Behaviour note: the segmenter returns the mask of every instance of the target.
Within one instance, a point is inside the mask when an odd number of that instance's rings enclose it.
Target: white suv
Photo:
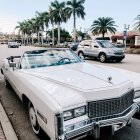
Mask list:
[[[110,43],[109,41],[103,40],[84,40],[83,42],[82,40],[78,47],[77,51],[80,58],[84,59],[84,57],[89,56],[89,57],[98,58],[102,63],[106,61],[107,60],[116,60],[117,62],[121,62],[125,57],[123,50],[124,49],[117,48]]]
[[[20,45],[21,47],[21,43],[15,42],[8,42],[8,48],[19,48]]]

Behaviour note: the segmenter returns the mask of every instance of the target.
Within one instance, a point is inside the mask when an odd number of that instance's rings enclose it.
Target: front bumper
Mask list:
[[[125,55],[107,55],[107,59],[110,60],[123,59],[125,58]]]
[[[138,109],[137,113],[140,113],[140,98],[136,98],[135,97],[134,102],[137,103],[138,107]]]
[[[98,121],[99,122],[92,120],[94,119],[83,120],[86,122],[85,125],[76,129],[70,130],[72,131],[65,132],[63,136],[59,137],[58,140],[64,140],[74,138],[72,139],[77,138],[78,138],[78,139],[89,134],[93,134],[95,138],[99,138],[100,136],[100,128],[103,127],[108,126],[112,126],[112,132],[116,131],[120,129],[130,123],[134,114],[138,111],[139,107],[138,107],[137,103],[133,103],[133,105],[132,105],[130,110],[127,114],[123,116],[110,119]],[[73,126],[75,125],[74,123]]]

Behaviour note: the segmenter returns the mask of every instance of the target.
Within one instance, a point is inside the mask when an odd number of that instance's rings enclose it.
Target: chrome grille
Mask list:
[[[118,55],[123,55],[125,53],[121,52],[116,52],[113,54]]]
[[[134,90],[132,90],[130,91],[124,95],[119,98],[110,99],[97,101],[93,101],[88,103],[88,114],[90,118],[93,118],[98,121],[101,120],[113,118],[117,117],[119,114],[119,116],[124,115],[125,112],[128,113],[128,110],[133,103],[134,94]]]

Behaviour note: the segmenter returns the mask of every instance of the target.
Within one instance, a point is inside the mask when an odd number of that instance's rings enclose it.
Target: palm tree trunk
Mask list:
[[[54,47],[54,23],[52,23],[52,41]]]
[[[29,39],[27,34],[26,37],[27,42],[26,42],[28,46],[29,42],[28,44]]]
[[[74,26],[73,24],[74,28],[74,43],[76,43],[76,18],[75,13],[73,14],[74,20]]]
[[[39,30],[37,34],[38,38],[38,45],[40,41]]]
[[[41,31],[41,43],[43,46],[43,31]]]
[[[32,46],[34,44],[34,40],[33,35],[32,33]]]
[[[24,44],[25,46],[25,41],[26,37],[25,39],[25,33],[24,36]]]
[[[58,45],[60,45],[60,23],[58,23]]]
[[[21,36],[22,38],[22,45],[24,43],[24,39],[23,32]]]
[[[102,32],[102,37],[104,41],[105,34],[106,33]]]

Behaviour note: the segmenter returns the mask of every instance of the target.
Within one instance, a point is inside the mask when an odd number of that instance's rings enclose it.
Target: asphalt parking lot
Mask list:
[[[21,102],[12,89],[7,89],[3,84],[0,88],[0,99],[4,107],[17,134],[19,139],[22,140],[37,140],[41,139],[42,140],[46,140],[48,139],[46,135],[43,133],[44,134],[40,137],[37,137],[32,131],[31,126],[29,120],[27,109],[23,106]],[[101,132],[101,140],[140,140],[140,120],[136,119],[134,119],[132,125],[132,127],[125,127],[117,132],[116,131],[114,136],[109,136],[106,131],[106,129],[102,129]],[[95,64],[104,65],[121,68],[140,73],[140,55],[126,55],[126,58],[120,63],[108,62],[103,64],[96,60],[91,59],[87,59],[85,60],[86,62]],[[5,58],[12,55],[20,55],[23,51],[27,50],[38,49],[38,48],[26,46],[22,46],[19,48],[7,48],[7,46],[2,46],[4,45],[0,46],[0,68],[1,66],[4,58]],[[86,137],[88,138],[84,138],[84,140],[89,140],[94,138]]]

